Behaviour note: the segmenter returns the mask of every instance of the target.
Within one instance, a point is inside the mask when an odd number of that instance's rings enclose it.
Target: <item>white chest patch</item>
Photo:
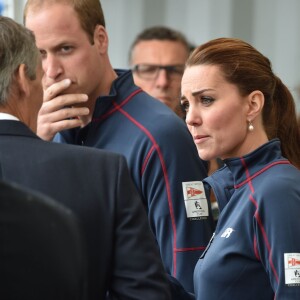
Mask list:
[[[300,286],[300,253],[284,253],[284,258],[285,278],[285,284],[291,286]]]
[[[182,185],[185,204],[187,216],[189,218],[198,218],[207,217],[209,214],[207,199],[204,191],[204,187],[202,182],[200,181],[193,181],[189,182],[183,182]]]

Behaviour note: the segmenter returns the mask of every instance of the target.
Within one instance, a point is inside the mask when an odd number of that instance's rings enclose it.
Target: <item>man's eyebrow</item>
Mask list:
[[[60,43],[53,46],[48,49],[51,51],[56,51],[62,48],[63,47],[67,46],[71,46],[71,43],[66,41],[62,41],[64,42],[60,42]],[[37,48],[40,50],[45,50],[45,48],[41,47]]]

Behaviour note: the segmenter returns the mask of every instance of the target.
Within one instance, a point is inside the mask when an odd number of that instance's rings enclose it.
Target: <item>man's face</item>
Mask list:
[[[72,85],[63,93],[84,93],[91,97],[95,98],[100,95],[101,88],[100,84],[102,76],[101,75],[104,71],[102,66],[98,40],[92,45],[87,34],[82,28],[75,11],[70,5],[64,4],[53,4],[49,5],[45,4],[40,10],[33,10],[29,9],[26,20],[26,27],[34,32],[36,39],[36,43],[41,53],[42,65],[44,71],[43,84],[44,90],[55,83],[67,78],[71,79]]]
[[[149,94],[164,103],[175,111],[179,104],[181,79],[184,65],[189,53],[186,48],[182,43],[168,40],[150,40],[148,41],[141,41],[135,46],[132,52],[131,62],[132,66],[137,65],[141,68],[141,72],[135,70],[133,73],[135,84],[140,87]],[[153,67],[157,66],[163,67],[166,66],[174,66],[174,69],[170,68],[169,71],[163,68],[156,68],[156,71],[153,71]],[[147,76],[147,73],[153,72],[151,76]],[[148,70],[145,68],[151,68]]]

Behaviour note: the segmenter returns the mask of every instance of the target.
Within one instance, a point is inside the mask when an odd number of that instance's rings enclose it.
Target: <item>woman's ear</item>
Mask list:
[[[258,90],[254,91],[248,95],[248,104],[247,119],[249,120],[253,120],[259,115],[260,115],[263,109],[264,105],[264,100],[265,102],[264,96],[262,92]]]
[[[104,54],[107,53],[108,49],[108,35],[105,28],[101,25],[96,25],[94,32],[94,42],[98,49],[100,54]]]

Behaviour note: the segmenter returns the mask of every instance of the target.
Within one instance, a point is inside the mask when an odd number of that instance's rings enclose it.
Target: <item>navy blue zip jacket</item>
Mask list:
[[[221,300],[265,300],[272,299],[283,300],[300,299],[300,171],[281,155],[279,140],[274,139],[244,157],[229,159],[225,160],[225,166],[204,181],[213,189],[221,211],[214,237],[196,266],[194,276],[195,291],[197,299]]]
[[[157,241],[166,271],[180,282],[187,291],[193,293],[193,271],[198,259],[207,245],[214,230],[213,220],[210,207],[201,189],[201,180],[207,176],[207,165],[200,159],[195,145],[185,123],[166,106],[150,96],[134,85],[131,72],[118,70],[119,77],[114,81],[109,95],[98,97],[95,107],[92,122],[82,129],[77,128],[59,133],[54,140],[64,143],[79,144],[120,153],[126,157],[133,180],[143,199],[151,227]]]

